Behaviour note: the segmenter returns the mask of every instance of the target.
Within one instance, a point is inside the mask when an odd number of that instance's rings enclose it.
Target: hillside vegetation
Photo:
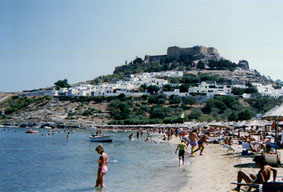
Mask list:
[[[124,94],[117,97],[60,97],[56,98],[46,97],[34,97],[30,98],[24,97],[13,97],[0,104],[0,110],[5,111],[5,114],[1,114],[0,118],[2,122],[13,121],[47,121],[53,118],[60,118],[63,120],[77,120],[81,119],[91,121],[98,123],[119,124],[149,124],[172,123],[181,123],[185,121],[196,120],[200,121],[225,120],[233,121],[244,120],[249,120],[258,113],[263,113],[282,102],[282,98],[277,99],[268,97],[257,96],[251,99],[243,99],[230,96],[216,96],[215,98],[207,99],[199,96],[193,97],[181,97],[174,95],[168,97],[163,94],[138,97],[126,97]]]

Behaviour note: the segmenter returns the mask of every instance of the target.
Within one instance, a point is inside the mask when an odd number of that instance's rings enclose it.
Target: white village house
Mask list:
[[[111,84],[107,83],[102,84],[98,85],[82,84],[78,86],[69,88],[62,88],[59,90],[53,90],[52,95],[55,96],[117,96],[123,94],[130,96],[135,96],[148,95],[148,92],[139,92],[139,88],[143,85],[149,86],[153,85],[158,86],[162,91],[162,87],[166,84],[169,84],[168,80],[162,79],[162,77],[183,77],[184,73],[183,71],[166,71],[162,72],[154,72],[148,73],[134,74],[130,75],[129,81],[121,80]],[[208,97],[212,97],[216,95],[232,95],[232,88],[235,87],[244,89],[248,86],[239,83],[233,84],[221,84],[214,82],[202,82],[198,84],[198,86],[189,88],[188,92],[182,92],[178,89],[168,92],[162,92],[168,96],[172,95],[185,96],[193,95],[190,93],[201,94],[205,95]],[[261,95],[266,96],[271,96],[276,97],[283,96],[283,89],[274,89],[271,84],[267,85],[263,85],[259,83],[252,83],[252,85],[256,87]]]
[[[283,91],[282,87],[281,89],[274,89],[274,87],[270,84],[265,85],[258,83],[252,83],[252,85],[256,87],[258,91],[258,93],[262,95],[263,96],[270,96],[278,98],[278,97],[283,96]]]

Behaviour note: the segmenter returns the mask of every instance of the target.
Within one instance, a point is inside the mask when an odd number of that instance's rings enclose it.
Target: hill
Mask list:
[[[210,47],[196,46],[189,48],[174,47],[168,47],[166,55],[145,55],[144,59],[138,57],[132,61],[121,66],[115,68],[113,74],[99,77],[86,82],[78,83],[77,86],[81,84],[90,83],[94,85],[100,85],[104,83],[114,83],[122,80],[126,84],[131,79],[152,78],[148,76],[142,76],[143,73],[160,72],[181,72],[182,75],[177,77],[159,76],[158,77],[169,83],[160,87],[137,85],[134,91],[138,91],[142,90],[141,93],[148,91],[146,95],[138,96],[119,94],[107,97],[103,95],[93,96],[64,96],[56,97],[44,96],[24,97],[19,94],[9,95],[1,92],[0,99],[0,123],[9,124],[13,123],[16,124],[24,122],[33,123],[41,122],[70,123],[84,124],[90,122],[98,124],[144,124],[167,123],[179,123],[193,119],[201,121],[222,120],[247,120],[259,113],[263,113],[283,101],[282,97],[278,98],[260,95],[255,87],[250,83],[272,84],[275,88],[280,88],[283,84],[281,81],[275,82],[263,76],[255,70],[250,70],[248,61],[240,60],[237,64],[222,57],[215,48]],[[190,88],[193,88],[203,82],[208,82],[210,81],[215,82],[204,86],[211,86],[213,90],[218,83],[220,90],[222,85],[227,84],[230,88],[230,95],[222,95],[216,94],[212,97],[197,91],[186,94]],[[57,81],[55,84],[58,89],[62,86],[70,87],[66,79]],[[245,88],[236,88],[234,91],[231,86],[232,83],[246,84]],[[253,94],[248,98],[242,98],[243,93]],[[40,93],[52,91],[53,90],[34,90]],[[80,86],[75,90],[80,91]],[[164,94],[167,92],[171,94]]]
[[[182,48],[175,46],[167,48],[167,54],[163,55],[145,55],[144,59],[137,57],[132,61],[121,66],[117,66],[114,70],[113,74],[101,76],[89,81],[85,82],[95,85],[105,83],[114,83],[119,80],[128,80],[131,74],[139,74],[145,72],[152,72],[173,71],[171,70],[179,71],[183,71],[188,74],[208,73],[213,75],[215,74],[229,79],[233,81],[250,82],[260,82],[264,84],[272,82],[272,80],[268,79],[260,74],[255,70],[250,70],[248,61],[244,60],[240,60],[237,64],[220,56],[217,49],[212,47],[196,46],[188,48]]]

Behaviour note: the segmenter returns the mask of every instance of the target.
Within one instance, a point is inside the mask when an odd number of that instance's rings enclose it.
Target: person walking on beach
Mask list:
[[[102,145],[98,145],[95,150],[96,150],[97,153],[101,155],[100,156],[98,160],[98,163],[97,178],[95,187],[99,187],[103,188],[105,187],[104,182],[104,177],[108,170],[108,156],[106,152],[105,154],[104,147],[103,149]]]
[[[194,150],[193,153],[194,153],[200,150],[200,156],[201,156],[205,147],[204,148],[204,143],[206,143],[208,145],[207,141],[208,137],[205,133],[203,136],[201,136],[198,142],[198,149]]]
[[[185,161],[185,148],[188,152],[188,149],[186,145],[184,140],[180,141],[182,142],[177,146],[175,153],[176,154],[179,149],[178,158],[179,156],[179,166],[180,168],[180,164],[182,158],[182,164],[184,167]]]
[[[193,157],[193,152],[197,144],[198,137],[197,134],[197,130],[193,130],[189,135],[190,142],[191,146],[191,154]]]
[[[240,191],[241,184],[240,184],[242,180],[249,184],[251,183],[262,184],[266,182],[270,179],[271,175],[271,172],[273,172],[273,182],[277,181],[276,180],[277,174],[277,170],[268,165],[267,164],[265,158],[262,156],[255,156],[253,160],[260,169],[257,175],[252,174],[248,174],[242,171],[240,171],[238,172],[237,181],[238,184],[234,191]]]

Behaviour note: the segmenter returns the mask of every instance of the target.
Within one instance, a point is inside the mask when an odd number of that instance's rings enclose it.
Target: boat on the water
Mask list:
[[[39,132],[40,131],[36,130],[35,131],[31,129],[28,130],[24,133],[28,133],[35,134]]]
[[[90,141],[95,142],[112,142],[112,136],[100,136],[92,135],[88,138],[90,138]]]

